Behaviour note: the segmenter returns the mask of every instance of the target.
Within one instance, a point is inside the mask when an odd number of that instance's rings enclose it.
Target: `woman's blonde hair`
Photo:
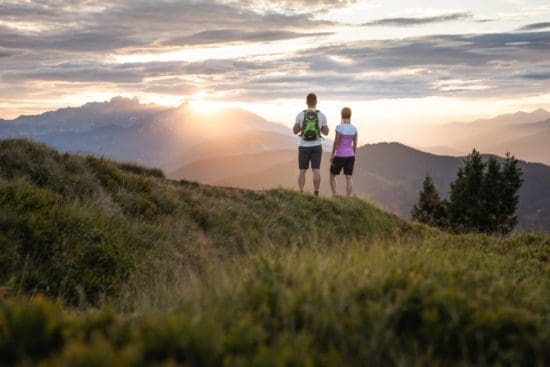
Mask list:
[[[344,119],[350,119],[351,117],[351,109],[348,107],[344,107],[341,112],[341,117]]]

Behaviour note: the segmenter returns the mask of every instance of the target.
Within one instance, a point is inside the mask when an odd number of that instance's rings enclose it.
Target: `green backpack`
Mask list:
[[[308,141],[315,141],[320,138],[319,121],[318,115],[319,111],[317,110],[304,110],[304,118],[302,124],[301,131],[302,131],[301,135],[303,140]]]

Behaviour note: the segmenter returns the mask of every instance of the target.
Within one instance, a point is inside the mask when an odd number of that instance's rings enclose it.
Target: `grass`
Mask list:
[[[160,171],[99,158],[60,154],[45,146],[22,140],[0,141],[0,270],[0,365],[88,366],[93,365],[141,366],[154,365],[230,366],[343,365],[407,366],[412,365],[455,366],[481,365],[542,366],[550,364],[550,280],[549,273],[550,237],[537,234],[519,234],[507,239],[475,234],[451,235],[400,219],[358,199],[324,199],[280,189],[262,192],[212,187],[166,180]]]

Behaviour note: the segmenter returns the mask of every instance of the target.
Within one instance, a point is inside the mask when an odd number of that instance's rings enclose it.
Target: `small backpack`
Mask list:
[[[302,131],[301,135],[304,141],[314,141],[320,139],[319,120],[318,116],[319,110],[304,110],[304,117],[301,129]]]

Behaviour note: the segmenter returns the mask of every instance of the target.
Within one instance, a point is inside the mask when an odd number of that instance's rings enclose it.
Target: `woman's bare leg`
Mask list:
[[[337,176],[331,173],[330,176],[330,185],[333,197],[334,196],[336,196],[336,182],[335,177]]]
[[[353,185],[352,176],[348,175],[346,175],[346,193],[347,197],[350,197],[353,193]]]

